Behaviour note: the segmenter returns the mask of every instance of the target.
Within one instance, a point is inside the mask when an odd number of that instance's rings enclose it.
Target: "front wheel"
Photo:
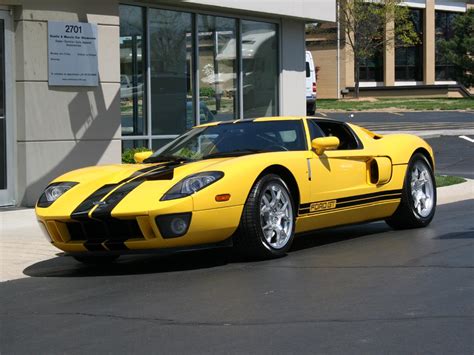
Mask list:
[[[270,174],[262,177],[254,184],[245,204],[238,230],[234,239],[234,245],[240,253],[248,257],[256,259],[266,259],[284,256],[291,246],[294,237],[295,225],[295,209],[293,199],[285,182],[278,175]]]
[[[424,227],[428,225],[434,217],[436,206],[437,197],[436,192],[436,185],[433,170],[430,164],[424,155],[417,153],[410,159],[405,178],[404,186],[402,192],[402,200],[396,212],[389,218],[385,220],[393,229],[402,229]]]

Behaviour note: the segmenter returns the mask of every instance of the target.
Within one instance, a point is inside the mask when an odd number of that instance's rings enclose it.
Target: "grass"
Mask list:
[[[435,177],[437,187],[440,187],[449,186],[465,182],[466,181],[465,179],[461,177],[453,176],[440,175],[436,174]]]
[[[341,110],[345,111],[380,110],[385,110],[389,109],[394,110],[468,110],[474,110],[474,98],[435,98],[419,99],[395,98],[363,99],[358,100],[352,99],[343,99],[339,100],[335,99],[317,99],[317,110]]]

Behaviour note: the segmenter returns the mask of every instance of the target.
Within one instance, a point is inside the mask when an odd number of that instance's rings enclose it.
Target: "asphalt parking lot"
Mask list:
[[[474,308],[474,230],[472,219],[474,200],[440,206],[433,222],[428,228],[395,232],[382,222],[322,231],[298,238],[291,253],[285,258],[262,262],[246,262],[236,259],[226,249],[163,257],[127,257],[114,266],[99,268],[83,266],[67,258],[55,258],[32,265],[23,271],[31,277],[0,284],[2,308],[1,354],[110,353],[313,353],[370,354],[393,353],[472,354],[474,349]]]
[[[150,256],[128,256],[111,266],[97,267],[84,266],[67,257],[52,257],[30,264],[22,270],[24,278],[0,283],[0,354],[61,354],[200,353],[283,354],[291,353],[332,354],[474,354],[474,191],[466,190],[468,200],[440,205],[431,225],[424,229],[393,231],[383,221],[321,231],[298,237],[287,257],[263,262],[250,262],[239,259],[226,249],[180,254],[166,257]],[[427,138],[436,152],[437,172],[473,178],[474,143],[456,136]]]
[[[436,172],[440,174],[460,176],[474,179],[474,143],[464,138],[460,138],[459,136],[445,136],[441,137],[427,139],[428,142],[432,147],[434,151],[436,164]],[[463,136],[474,140],[474,135]]]

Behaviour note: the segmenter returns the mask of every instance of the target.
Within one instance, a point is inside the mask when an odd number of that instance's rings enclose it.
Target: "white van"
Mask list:
[[[310,51],[306,51],[306,61],[305,65],[306,69],[306,93],[307,111],[307,115],[314,115],[316,110],[317,86],[316,74],[315,67],[312,55]]]

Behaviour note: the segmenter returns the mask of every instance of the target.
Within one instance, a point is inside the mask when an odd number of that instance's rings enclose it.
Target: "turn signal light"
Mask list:
[[[215,196],[215,200],[218,202],[224,202],[230,200],[231,195],[229,194],[220,194]]]

